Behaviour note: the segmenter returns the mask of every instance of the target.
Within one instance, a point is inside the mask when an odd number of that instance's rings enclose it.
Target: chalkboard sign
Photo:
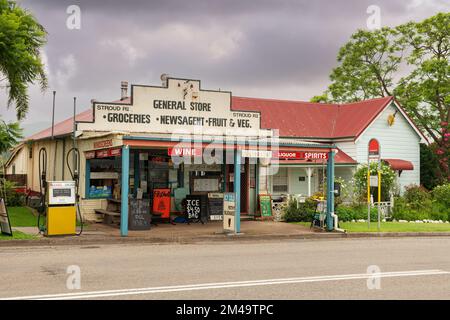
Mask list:
[[[11,226],[10,222],[9,217],[5,203],[3,199],[0,199],[0,230],[2,234],[5,234],[11,236],[13,235]]]
[[[260,194],[259,197],[259,205],[261,216],[262,217],[271,217],[272,215],[272,204],[271,197],[270,195],[266,195]]]
[[[151,226],[151,220],[152,216],[150,210],[150,201],[147,199],[129,199],[129,222],[128,222],[130,230],[149,230]]]
[[[223,220],[223,193],[208,193],[208,209],[209,219],[212,220]]]
[[[203,222],[207,220],[207,196],[201,195],[186,195],[186,202],[185,213],[186,217],[189,222],[193,221],[205,223]]]

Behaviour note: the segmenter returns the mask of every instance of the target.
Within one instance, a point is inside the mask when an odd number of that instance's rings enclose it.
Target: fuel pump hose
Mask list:
[[[39,151],[39,159],[38,157],[39,162],[38,167],[39,165],[39,180],[40,196],[40,200],[38,214],[37,226],[40,234],[44,231],[44,225],[41,226],[41,216],[45,215],[46,188],[47,159],[47,151],[43,146]]]
[[[78,236],[82,234],[83,230],[83,219],[80,208],[79,203],[79,178],[80,158],[80,154],[78,148],[73,147],[67,152],[66,159],[66,164],[68,168],[70,175],[72,179],[75,183],[75,194],[76,210],[79,217],[80,223],[80,232],[76,234]],[[72,169],[70,164],[69,157],[72,152],[76,153],[75,154],[76,159],[73,164],[76,167]]]

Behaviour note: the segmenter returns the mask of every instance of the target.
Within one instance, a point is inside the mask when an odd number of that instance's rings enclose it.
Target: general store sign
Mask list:
[[[260,112],[231,110],[231,93],[222,91],[201,90],[199,80],[167,79],[167,87],[132,85],[132,91],[131,103],[103,103],[93,102],[94,122],[79,122],[76,130],[85,131],[113,131],[155,133],[194,133],[216,135],[250,136],[260,135]],[[267,134],[268,130],[263,130]]]

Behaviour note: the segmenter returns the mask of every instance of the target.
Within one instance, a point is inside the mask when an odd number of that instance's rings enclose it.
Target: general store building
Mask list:
[[[80,152],[80,183],[81,207],[85,219],[92,220],[98,219],[95,209],[106,208],[108,198],[122,199],[122,211],[128,210],[126,199],[137,196],[152,199],[154,189],[169,188],[171,193],[171,212],[182,212],[182,199],[189,194],[221,193],[238,190],[240,214],[253,216],[258,214],[257,194],[269,194],[275,197],[289,194],[306,197],[325,189],[327,173],[350,180],[358,165],[367,161],[367,144],[370,139],[377,138],[381,147],[381,157],[398,173],[398,185],[418,184],[420,174],[419,143],[427,140],[395,100],[390,97],[349,104],[321,104],[295,101],[234,97],[231,92],[203,89],[198,80],[167,78],[162,86],[132,85],[128,95],[128,84],[122,82],[121,99],[113,102],[93,102],[91,107],[76,115],[76,145]],[[39,150],[45,146],[51,164],[47,172],[47,180],[70,180],[66,156],[73,145],[73,117],[26,139],[15,151],[8,162],[8,170],[19,163],[26,175],[27,188],[39,191]]]

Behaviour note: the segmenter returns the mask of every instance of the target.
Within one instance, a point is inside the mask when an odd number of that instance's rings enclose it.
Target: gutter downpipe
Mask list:
[[[334,159],[335,155],[335,151],[333,148],[329,153],[329,157],[327,165],[327,171],[328,175],[327,180],[327,189],[328,193],[327,202],[327,231],[335,231],[345,233],[347,232],[344,229],[338,228],[338,217],[334,211],[334,198],[335,194],[334,185],[335,168],[334,167],[335,163]]]

